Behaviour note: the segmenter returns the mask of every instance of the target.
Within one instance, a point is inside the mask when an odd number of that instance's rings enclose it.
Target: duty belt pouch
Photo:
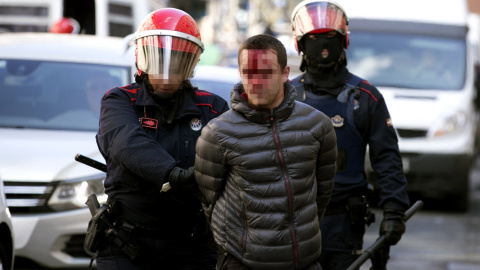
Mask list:
[[[121,249],[131,260],[134,260],[137,256],[139,252],[140,247],[132,237],[131,233],[134,228],[134,226],[127,223],[123,223],[118,229],[117,227],[113,228],[109,228],[106,233],[106,236],[109,242],[115,245]]]
[[[356,196],[348,198],[348,210],[352,226],[353,225],[362,225],[362,226],[366,224],[368,226],[374,222],[375,222],[375,214],[370,211],[369,206],[369,200],[366,196],[362,195],[363,196]]]

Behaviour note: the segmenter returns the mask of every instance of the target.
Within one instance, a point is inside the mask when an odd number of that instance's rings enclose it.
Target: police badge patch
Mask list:
[[[344,118],[339,115],[336,115],[331,118],[333,126],[336,127],[342,127],[344,124]]]
[[[193,131],[199,131],[202,127],[202,125],[201,120],[197,118],[193,118],[190,122],[190,126]]]
[[[142,117],[138,119],[140,120],[141,126],[146,128],[157,129],[158,127],[158,120],[145,117]]]

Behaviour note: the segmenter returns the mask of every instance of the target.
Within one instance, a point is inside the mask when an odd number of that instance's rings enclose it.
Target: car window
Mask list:
[[[351,44],[347,52],[348,66],[351,72],[365,78],[377,86],[388,86],[417,89],[462,89],[465,81],[466,44],[463,39],[451,37],[439,37],[398,33],[369,32],[365,31],[356,31],[350,36]]]
[[[198,79],[192,78],[191,81],[193,85],[198,87],[199,89],[208,91],[217,95],[221,97],[226,101],[227,101],[229,105],[230,107],[230,94],[232,89],[234,85],[234,83],[230,83],[222,82],[211,80]]]
[[[106,91],[116,86],[126,85],[129,75],[129,68],[125,66],[114,66],[74,63],[0,59],[0,127],[47,129],[93,131],[98,129],[98,123],[100,104],[101,99]]]

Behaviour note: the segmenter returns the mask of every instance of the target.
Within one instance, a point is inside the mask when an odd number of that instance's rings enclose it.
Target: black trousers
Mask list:
[[[250,270],[252,269],[246,266],[242,263],[242,262],[226,251],[221,247],[219,247],[218,250],[218,260],[216,268],[216,270]],[[301,270],[322,270],[322,267],[321,267],[319,262],[314,262],[308,267]]]
[[[140,247],[139,254],[135,260],[131,260],[126,254],[113,244],[107,242],[100,245],[99,252],[96,262],[98,270],[111,270],[115,269],[122,270],[146,270],[153,269],[157,270],[161,269],[176,270],[211,270],[215,269],[217,258],[217,248],[210,232],[206,235],[191,237],[169,237],[168,239],[152,236],[135,236],[135,240],[139,243]]]
[[[346,270],[362,253],[363,241],[363,237],[365,233],[365,225],[363,224],[352,225],[348,212],[339,214],[329,215],[323,217],[320,224],[322,236],[322,251],[320,257],[320,262],[323,269],[334,270]]]

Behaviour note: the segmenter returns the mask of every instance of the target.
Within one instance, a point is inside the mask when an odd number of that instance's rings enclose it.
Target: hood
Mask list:
[[[402,129],[414,129],[427,130],[441,120],[461,110],[465,110],[465,113],[468,113],[468,107],[471,102],[471,98],[466,96],[466,91],[425,90],[412,90],[388,88],[379,89],[384,97],[390,113],[394,127]]]
[[[83,154],[104,163],[103,157],[100,154],[97,147],[95,138],[96,132],[77,132],[73,131],[45,130],[22,129],[0,128],[0,177],[5,181],[41,181],[45,182],[57,180],[64,180],[77,178],[100,173],[100,171],[83,164],[74,160],[77,153]]]
[[[295,101],[297,96],[297,93],[290,80],[288,80],[284,85],[285,96],[281,104],[272,111],[268,109],[256,109],[250,104],[248,102],[244,96],[244,90],[242,82],[237,83],[233,88],[231,94],[231,106],[233,110],[244,115],[248,119],[253,122],[258,123],[268,123],[272,114],[277,120],[281,121],[289,117],[293,110],[295,105]]]

